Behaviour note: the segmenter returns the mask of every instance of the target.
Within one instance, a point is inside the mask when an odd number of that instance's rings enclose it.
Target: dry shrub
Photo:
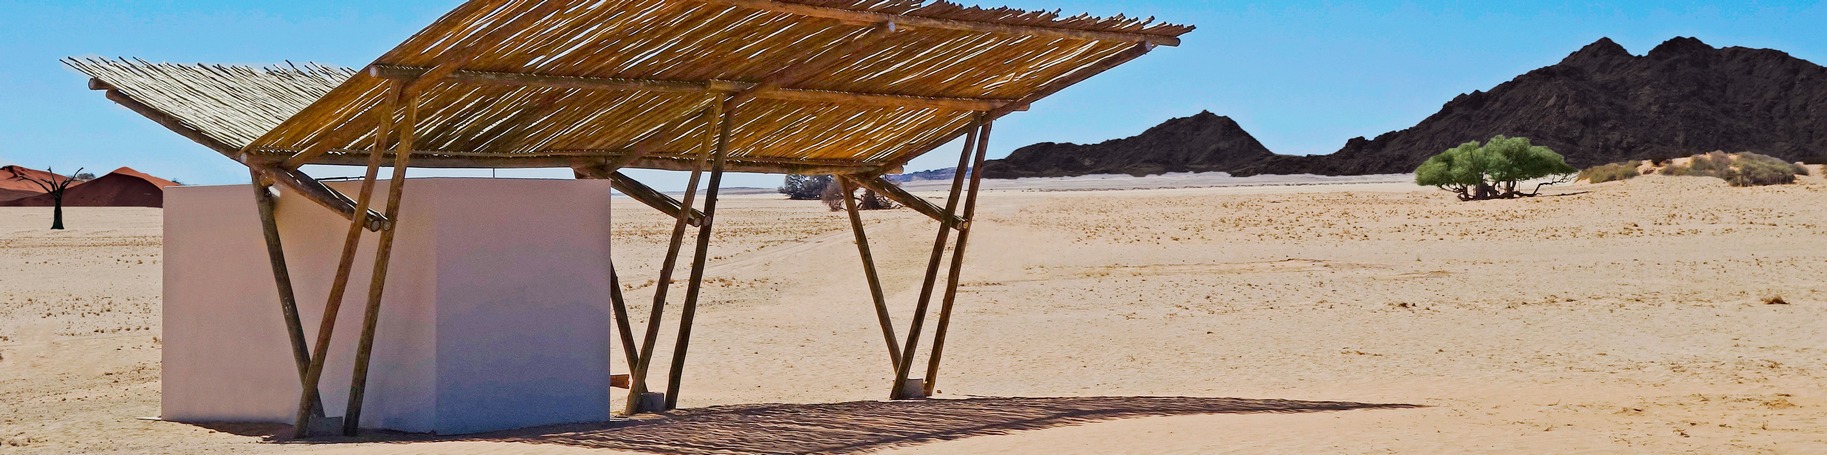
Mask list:
[[[1591,183],[1601,183],[1626,180],[1633,178],[1642,174],[1638,170],[1642,163],[1641,161],[1631,161],[1625,162],[1608,164],[1592,167],[1581,171],[1576,179],[1587,180]]]
[[[889,199],[878,194],[871,190],[864,190],[862,196],[857,200],[858,210],[887,210],[900,208],[900,206]],[[833,182],[825,187],[820,199],[833,211],[845,211],[843,185]]]
[[[1795,182],[1797,175],[1808,175],[1808,170],[1803,166],[1765,155],[1747,152],[1733,155],[1715,151],[1711,153],[1696,155],[1685,165],[1670,165],[1660,170],[1663,175],[1713,177],[1725,180],[1733,186],[1739,187],[1790,184]]]

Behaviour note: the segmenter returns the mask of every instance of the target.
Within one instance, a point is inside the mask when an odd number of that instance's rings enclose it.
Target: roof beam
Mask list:
[[[629,152],[615,151],[591,151],[507,154],[425,151],[415,151],[412,160],[414,167],[431,168],[573,168],[605,166],[612,162],[623,160]],[[743,157],[729,157],[726,167],[729,172],[811,175],[849,174],[879,174],[890,170],[878,164],[835,160],[801,160],[781,158]],[[637,168],[680,171],[691,171],[696,157],[669,153],[642,156],[627,163],[626,168]],[[311,165],[365,166],[368,152],[364,150],[338,150],[312,160]],[[281,161],[284,157],[272,157],[271,161]],[[393,153],[387,152],[384,156],[391,160]]]
[[[413,79],[405,82],[402,92],[408,102],[416,103],[419,94],[476,59],[491,48],[477,44],[497,45],[508,38],[529,28],[540,20],[547,18],[559,8],[561,2],[542,2],[478,38],[465,41],[461,46],[449,50],[435,58],[437,64]],[[351,128],[342,128],[333,131],[328,137],[318,141],[317,145],[303,150],[283,162],[281,166],[290,169],[298,168],[320,155],[328,153],[332,143],[345,141],[350,136],[361,134],[358,130]],[[472,2],[465,5],[478,3]]]
[[[104,93],[107,98],[167,128],[176,133],[225,156],[248,165],[254,170],[279,184],[312,201],[337,213],[347,219],[354,219],[355,204],[344,195],[295,170],[263,165],[249,159],[237,149],[207,136],[164,113],[143,104],[120,91],[110,88]],[[371,230],[378,230],[388,222],[384,216],[374,211],[368,211],[364,225]],[[91,87],[107,85],[98,81],[92,80]]]
[[[1047,83],[1031,94],[1019,100],[1016,105],[1023,108],[1079,83],[1143,56],[1152,51],[1155,46],[1145,43],[1139,43],[1131,48],[1087,66]],[[884,169],[897,169],[917,157],[952,142],[976,128],[975,124],[968,124],[954,132],[895,156],[890,159]],[[984,112],[984,121],[993,121],[1016,111],[1006,107]]]
[[[730,92],[745,92],[756,88],[761,84],[735,81],[713,81],[705,82],[615,78],[561,76],[526,73],[511,73],[459,70],[445,76],[443,82],[486,85],[612,91],[638,91],[700,93],[709,91]],[[1013,104],[1013,100],[998,99],[933,97],[837,91],[774,88],[756,92],[752,97],[761,99],[870,106],[933,109],[980,112],[1001,108]],[[370,75],[386,79],[405,81],[414,80],[431,69],[419,67],[384,65],[374,65],[369,68]]]
[[[701,0],[706,3],[815,17],[834,19],[849,22],[881,23],[892,22],[909,27],[942,29],[975,32],[1012,34],[1054,38],[1066,38],[1105,41],[1135,42],[1166,46],[1178,46],[1181,40],[1177,37],[1142,33],[1112,32],[1041,26],[1015,25],[976,21],[945,19],[826,7],[770,0]]]
[[[811,76],[827,70],[832,66],[851,59],[852,56],[881,41],[893,36],[899,30],[895,22],[883,21],[862,35],[825,52],[781,69],[767,76],[760,82],[754,86],[733,94],[724,103],[724,111],[731,111],[747,101],[778,90],[799,82]]]

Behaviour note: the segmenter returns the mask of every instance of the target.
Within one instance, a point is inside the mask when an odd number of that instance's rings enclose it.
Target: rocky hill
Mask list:
[[[1041,143],[1018,150],[1008,159],[986,164],[986,177],[1068,176],[1101,173],[1143,174],[1191,171],[1223,171],[1238,175],[1291,174],[1355,175],[1410,172],[1427,157],[1458,144],[1500,134],[1525,137],[1560,152],[1577,167],[1634,159],[1668,159],[1716,150],[1752,151],[1795,161],[1827,162],[1827,68],[1776,50],[1735,47],[1715,48],[1693,38],[1674,38],[1637,57],[1607,38],[1586,46],[1554,65],[1534,70],[1489,90],[1460,95],[1416,126],[1371,138],[1351,138],[1340,151],[1329,155],[1293,156],[1271,154],[1231,120],[1206,113],[1188,118],[1175,119],[1135,137],[1091,145]]]

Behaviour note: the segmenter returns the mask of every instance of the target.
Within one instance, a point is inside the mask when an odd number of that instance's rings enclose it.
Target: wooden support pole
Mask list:
[[[892,21],[911,27],[989,33],[996,33],[1053,38],[1065,38],[1091,40],[1140,42],[1177,47],[1181,40],[1173,36],[1139,33],[1098,31],[1046,26],[1015,25],[986,22],[947,19],[828,7],[773,0],[703,0],[707,3],[832,19],[855,23],[875,23]]]
[[[884,293],[857,203],[854,197],[856,186],[848,176],[835,176],[834,180],[841,185],[845,207],[848,213],[865,275],[868,284],[878,320],[887,348],[892,367],[897,367],[900,363],[900,349],[894,330]]]
[[[400,125],[398,147],[391,177],[385,215],[391,222],[386,230],[381,231],[376,251],[366,309],[352,376],[349,397],[343,423],[343,435],[354,436],[358,433],[365,394],[365,390],[384,288],[388,273],[392,250],[398,229],[401,202],[412,148],[415,141],[415,129],[418,118],[417,97],[406,99],[405,121]]]
[[[908,399],[904,386],[907,381],[922,330],[922,326],[931,301],[943,255],[953,226],[944,223],[940,223],[919,296],[909,331],[897,367],[890,400]],[[971,132],[960,157],[955,176],[950,191],[945,212],[949,217],[957,211],[959,198],[973,153],[977,143],[981,140],[975,132]],[[976,122],[983,122],[980,117]]]
[[[319,383],[338,314],[350,276],[354,259],[365,224],[365,218],[355,217],[349,228],[317,335],[310,368],[304,382],[298,411],[295,419],[294,438],[309,437],[311,421],[310,407],[319,400]],[[378,146],[372,151],[356,202],[355,213],[367,213],[382,160],[383,147]],[[377,114],[383,116],[376,133],[378,143],[389,135],[393,123],[392,114],[399,97],[399,83],[391,86],[383,109]]]
[[[301,383],[307,375],[310,368],[311,356],[303,330],[296,301],[296,296],[285,257],[280,233],[276,219],[276,201],[271,182],[257,171],[250,170],[258,210],[262,221],[263,231],[284,320],[292,349],[295,363]],[[323,413],[321,399],[313,403],[313,417],[321,417]]]
[[[718,124],[718,133],[712,170],[705,197],[703,222],[699,229],[692,268],[690,273],[672,360],[664,406],[666,410],[676,409],[682,382],[682,376],[694,322],[697,305],[702,288],[708,256],[708,248],[713,235],[713,226],[725,161],[729,152],[732,124],[731,111],[719,111]]]
[[[625,414],[632,415],[640,413],[644,396],[647,392],[646,377],[649,371],[656,346],[666,296],[669,290],[676,263],[687,227],[687,218],[677,217],[663,262],[643,340],[642,347],[636,367],[631,371],[628,403],[625,408]],[[689,179],[682,204],[688,208],[693,204],[704,168],[713,153],[712,147],[707,146],[703,151]],[[713,109],[707,112],[707,124],[721,117],[720,103],[713,103]],[[712,141],[707,127],[705,145]]]
[[[981,169],[985,161],[993,123],[982,123],[977,142],[978,146],[971,168],[970,182],[963,208],[963,217],[966,221],[958,228],[958,235],[952,254],[947,283],[936,328],[927,370],[924,380],[924,395],[931,396],[936,392],[936,380],[960,282],[963,262],[974,218],[977,200],[982,181],[982,174],[976,170]]]

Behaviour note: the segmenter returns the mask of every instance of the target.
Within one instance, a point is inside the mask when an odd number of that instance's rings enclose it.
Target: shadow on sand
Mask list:
[[[538,444],[552,444],[661,453],[694,454],[751,453],[856,453],[886,448],[1132,418],[1207,414],[1294,413],[1418,407],[1413,405],[1223,398],[1158,397],[1084,397],[1080,398],[985,398],[896,402],[862,402],[790,405],[780,404],[726,406],[670,412],[657,417],[592,426],[553,427],[485,436],[480,439]]]
[[[369,431],[356,438],[332,437],[285,441],[280,435],[289,433],[289,425],[206,424],[202,427],[247,436],[264,436],[272,442],[315,444],[358,443],[401,443],[443,441],[484,441],[558,445],[670,454],[782,453],[855,453],[935,442],[1135,418],[1216,414],[1303,413],[1371,409],[1402,409],[1422,407],[1417,405],[1263,399],[1172,397],[1072,397],[1064,398],[981,398],[883,402],[879,401],[820,404],[773,404],[737,405],[681,410],[606,423],[553,426],[466,436],[442,436]]]

